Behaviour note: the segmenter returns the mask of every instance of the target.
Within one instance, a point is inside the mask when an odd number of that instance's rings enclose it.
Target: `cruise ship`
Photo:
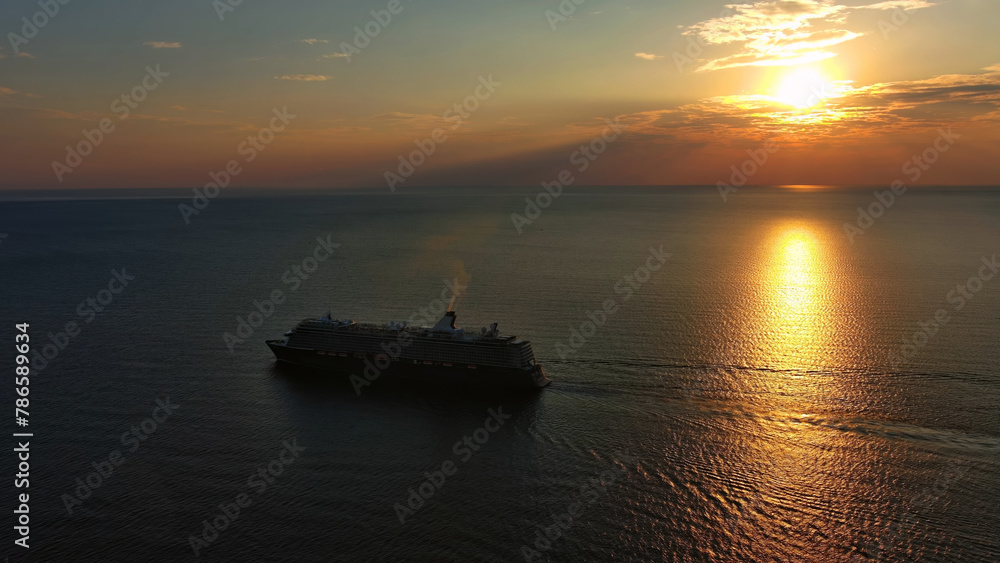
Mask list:
[[[349,374],[353,382],[372,382],[381,377],[412,379],[464,385],[509,388],[542,388],[551,383],[535,360],[530,342],[511,335],[501,335],[495,323],[478,331],[469,331],[455,326],[456,312],[448,311],[433,327],[412,327],[404,323],[370,324],[332,318],[329,314],[321,318],[304,320],[285,334],[285,339],[265,341],[280,362],[323,368]]]

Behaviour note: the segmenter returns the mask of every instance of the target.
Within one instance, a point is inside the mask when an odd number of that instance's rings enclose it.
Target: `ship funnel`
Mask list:
[[[455,311],[448,311],[437,323],[431,330],[435,332],[454,332],[456,329],[455,325],[456,315]]]

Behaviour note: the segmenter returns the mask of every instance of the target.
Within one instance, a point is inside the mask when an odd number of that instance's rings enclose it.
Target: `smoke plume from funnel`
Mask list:
[[[471,279],[471,275],[466,272],[463,261],[459,260],[455,260],[453,263],[453,276],[457,281],[455,290],[453,294],[447,310],[450,311],[455,311],[455,306],[461,294],[460,288],[466,286]]]

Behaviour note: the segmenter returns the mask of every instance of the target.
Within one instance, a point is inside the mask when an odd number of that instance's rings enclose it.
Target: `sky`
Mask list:
[[[4,0],[0,14],[0,188],[196,187],[228,175],[229,186],[306,188],[535,185],[560,179],[574,185],[803,185],[888,185],[897,179],[913,185],[998,185],[996,158],[1000,153],[1000,2],[993,0],[790,0],[728,4],[703,1],[519,0],[381,0],[264,2],[260,0],[91,0]]]

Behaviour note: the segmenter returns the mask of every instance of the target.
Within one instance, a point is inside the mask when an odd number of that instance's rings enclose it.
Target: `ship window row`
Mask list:
[[[402,349],[401,357],[411,359],[465,363],[484,365],[528,365],[533,358],[530,346],[504,347],[450,344],[421,341],[415,341]],[[389,343],[393,341],[374,338],[339,338],[336,334],[296,332],[289,339],[289,345],[294,347],[311,348],[348,353],[383,354],[388,352],[382,347],[383,342]]]

